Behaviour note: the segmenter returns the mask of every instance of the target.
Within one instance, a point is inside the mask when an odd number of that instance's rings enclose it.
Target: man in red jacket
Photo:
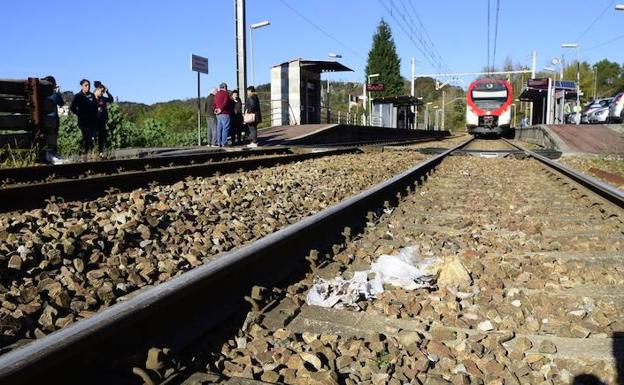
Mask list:
[[[216,139],[218,147],[222,147],[227,144],[229,128],[230,128],[230,111],[231,107],[230,97],[227,90],[227,83],[220,83],[219,90],[215,96],[215,100],[214,102],[217,121]]]

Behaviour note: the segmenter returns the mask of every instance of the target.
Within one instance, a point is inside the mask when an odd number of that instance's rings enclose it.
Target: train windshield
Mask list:
[[[473,88],[471,97],[475,105],[479,108],[485,110],[494,110],[499,108],[507,101],[508,93],[507,89],[503,83],[491,82],[486,82],[482,83],[479,83]]]

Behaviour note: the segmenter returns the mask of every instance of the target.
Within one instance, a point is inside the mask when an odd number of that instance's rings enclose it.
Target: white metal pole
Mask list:
[[[247,84],[246,47],[246,27],[245,4],[245,0],[235,0],[236,30],[236,45],[237,67],[237,87],[241,93],[245,91]],[[244,98],[242,98],[244,103]]]
[[[536,75],[536,52],[534,49],[532,52],[532,64],[531,75],[531,79],[534,79]],[[533,125],[533,104],[531,101],[530,106],[530,120],[529,125]]]
[[[441,130],[444,130],[445,128],[445,92],[443,89],[442,94],[442,100],[441,119],[441,125],[440,123]]]
[[[254,59],[253,38],[253,28],[250,27],[250,48],[251,54],[250,58],[251,70],[251,82],[255,87],[255,76]],[[239,92],[246,92],[243,90],[239,90]]]
[[[579,53],[580,49],[580,45],[577,44],[577,96],[577,105],[576,109],[580,112],[580,59],[579,61],[580,56]],[[580,125],[580,114],[577,120],[577,125]]]

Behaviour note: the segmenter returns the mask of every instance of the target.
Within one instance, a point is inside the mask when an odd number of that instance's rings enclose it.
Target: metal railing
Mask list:
[[[296,125],[298,124],[295,113],[290,104],[288,100],[282,99],[272,99],[270,102],[270,117],[272,126],[279,125]],[[289,111],[286,113],[283,111]]]

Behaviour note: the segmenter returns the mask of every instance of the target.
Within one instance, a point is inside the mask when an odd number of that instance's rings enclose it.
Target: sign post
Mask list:
[[[207,58],[192,54],[191,57],[191,70],[197,72],[197,124],[198,146],[202,145],[201,144],[201,102],[200,75],[201,73],[208,74],[208,60]]]

